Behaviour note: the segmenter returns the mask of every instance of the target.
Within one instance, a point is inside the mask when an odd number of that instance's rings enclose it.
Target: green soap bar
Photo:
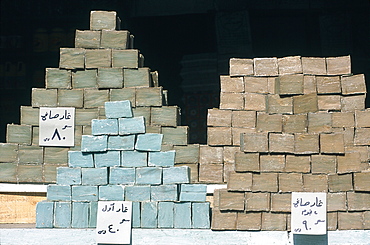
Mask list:
[[[90,30],[115,30],[117,24],[116,21],[117,19],[116,12],[112,11],[91,11],[90,14]]]
[[[97,69],[93,69],[89,70],[80,70],[73,73],[72,74],[72,87],[75,88],[97,88]]]
[[[0,163],[0,182],[9,182],[16,183],[17,181],[17,164],[15,163]]]
[[[75,125],[85,126],[90,125],[91,125],[91,120],[94,119],[98,118],[98,108],[93,108],[95,109],[76,109],[75,121]],[[91,129],[89,128],[90,129],[85,128],[87,129],[82,133],[85,134],[91,134]]]
[[[168,126],[175,127],[178,125],[179,121],[179,108],[176,106],[163,106],[161,107],[153,107],[151,110],[151,124],[153,125]]]
[[[60,59],[59,66],[60,68],[71,69],[81,68],[84,69],[85,67],[85,53],[86,53],[85,49],[81,48],[60,48]]]
[[[45,147],[44,152],[44,163],[49,164],[60,164],[67,163],[68,161],[68,154],[69,148],[63,147]]]
[[[136,91],[136,104],[137,108],[139,106],[143,107],[146,106],[162,106],[162,87],[146,87],[142,88],[137,88]]]
[[[162,127],[163,140],[163,144],[176,145],[187,145],[188,141],[188,126],[179,126],[174,128],[172,127]]]
[[[69,70],[64,70],[57,68],[46,68],[46,76],[45,78],[46,88],[67,88],[67,89],[71,88],[71,71]]]
[[[0,143],[0,153],[1,159],[0,157],[0,162],[16,162],[18,158],[18,144],[6,143]]]
[[[111,67],[111,60],[112,60],[111,56],[112,52],[111,49],[87,49],[86,52],[85,56],[86,68],[90,68],[107,67]]]
[[[8,124],[7,127],[7,135],[6,140],[7,138],[7,143],[15,143],[31,145],[32,139],[32,126],[30,125],[22,125]]]
[[[103,90],[89,89],[85,89],[84,94],[84,106],[85,108],[89,108],[104,107],[105,103],[105,102],[109,101],[109,90]]]
[[[76,30],[75,39],[75,47],[78,48],[99,48],[100,46],[101,35],[101,31],[80,30],[79,30]]]
[[[39,183],[43,182],[43,170],[42,165],[18,165],[18,171],[17,169],[18,175],[18,179],[19,183]]]
[[[59,106],[64,107],[83,107],[83,90],[79,89],[68,90],[60,89],[58,93],[58,102]]]
[[[150,69],[146,67],[142,68],[134,69],[124,69],[124,87],[150,87],[151,83]]]
[[[38,108],[34,108],[30,106],[21,106],[20,112],[21,116],[21,120],[20,118],[21,124],[33,125],[37,126],[39,123],[39,110]]]
[[[24,163],[28,164],[29,163],[39,164],[43,163],[43,156],[44,150],[43,152],[43,147],[36,146],[32,146],[20,145],[19,147],[18,162],[22,164]]]
[[[129,31],[125,30],[121,30],[117,31],[113,30],[102,30],[101,41],[101,48],[123,49],[125,49],[129,48],[129,35],[130,35]]]
[[[101,88],[122,88],[123,86],[123,72],[122,68],[99,68],[98,71],[98,87]]]
[[[126,50],[112,50],[112,67],[132,68],[136,68],[137,69],[139,65],[138,63],[139,61],[139,51],[135,49],[128,49]]]
[[[134,107],[135,107],[135,101],[136,89],[134,88],[123,88],[119,89],[111,89],[110,92],[110,100],[113,101],[121,101],[128,100],[131,102],[131,106]]]
[[[32,88],[32,107],[56,107],[57,105],[57,89],[48,89]]]

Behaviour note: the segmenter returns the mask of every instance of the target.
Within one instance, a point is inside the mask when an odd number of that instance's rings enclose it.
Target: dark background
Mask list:
[[[74,33],[76,29],[88,30],[90,10],[115,10],[122,21],[121,28],[129,30],[135,37],[135,46],[145,57],[145,66],[158,71],[160,85],[169,91],[169,105],[179,105],[182,109],[182,124],[190,126],[190,143],[206,143],[206,126],[207,108],[219,107],[219,76],[228,74],[228,60],[232,57],[248,58],[261,57],[281,57],[294,55],[326,57],[332,56],[351,55],[352,63],[352,73],[357,74],[364,73],[367,80],[367,87],[370,91],[370,4],[368,0],[253,0],[182,0],[65,0],[61,1],[39,0],[0,0],[0,142],[5,142],[6,124],[11,123],[19,124],[20,105],[31,105],[31,88],[36,87],[44,88],[44,72],[46,67],[58,67],[59,57],[59,47],[74,47]],[[370,101],[368,97],[366,107],[370,107]]]

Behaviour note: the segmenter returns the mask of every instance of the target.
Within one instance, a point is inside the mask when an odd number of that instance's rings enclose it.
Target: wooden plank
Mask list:
[[[16,193],[0,193],[0,223],[36,223],[36,204],[41,201],[46,199],[46,193],[21,193],[23,194]]]

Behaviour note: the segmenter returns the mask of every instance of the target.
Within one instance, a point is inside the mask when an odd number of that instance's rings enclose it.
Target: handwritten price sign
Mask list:
[[[326,234],[327,227],[326,212],[327,211],[326,204],[326,193],[314,193],[296,192],[292,192],[291,209],[291,218],[292,234],[301,234],[322,235]]]
[[[74,137],[75,115],[75,108],[60,107],[52,108],[41,107],[39,117],[39,146],[74,146]]]
[[[96,230],[97,238],[97,243],[114,244],[130,244],[131,240],[131,228],[132,206],[132,202],[124,201],[98,201],[97,226]]]

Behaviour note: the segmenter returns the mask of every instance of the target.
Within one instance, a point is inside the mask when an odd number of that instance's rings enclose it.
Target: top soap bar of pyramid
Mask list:
[[[115,30],[117,25],[117,17],[116,12],[112,11],[91,11],[90,16],[90,30]]]

